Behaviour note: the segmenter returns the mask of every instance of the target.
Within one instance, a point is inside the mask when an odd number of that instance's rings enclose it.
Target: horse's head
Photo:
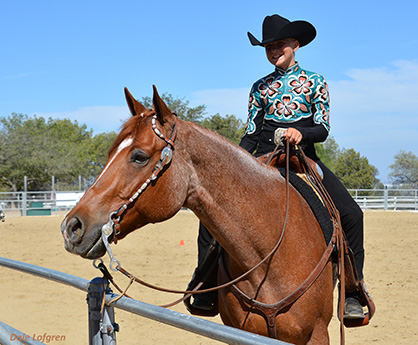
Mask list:
[[[179,182],[181,167],[174,162],[180,157],[173,152],[173,162],[170,162],[175,137],[177,120],[160,97],[154,85],[153,110],[147,109],[140,103],[125,88],[125,94],[129,108],[133,116],[127,121],[109,151],[107,163],[99,176],[80,201],[69,213],[64,220],[61,227],[66,249],[70,252],[92,259],[102,256],[106,251],[101,235],[102,226],[112,220],[117,224],[116,231],[119,240],[134,230],[148,223],[153,223],[167,219],[174,215],[183,205],[187,193],[186,184]]]

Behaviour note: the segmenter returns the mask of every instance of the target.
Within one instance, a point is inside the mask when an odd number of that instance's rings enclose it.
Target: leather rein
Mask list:
[[[157,115],[153,115],[152,124],[152,128],[157,136],[166,142],[167,146],[162,151],[161,158],[153,170],[153,173],[131,198],[126,202],[116,211],[111,213],[109,217],[109,222],[102,226],[101,233],[101,237],[110,258],[110,267],[112,271],[119,271],[130,279],[142,285],[158,291],[179,294],[186,294],[183,298],[163,307],[171,306],[181,302],[192,294],[200,294],[214,291],[231,286],[247,276],[266,262],[269,258],[273,256],[278,249],[283,239],[287,223],[289,207],[289,179],[287,174],[286,181],[286,214],[281,235],[277,243],[271,252],[255,266],[240,276],[224,284],[212,288],[197,290],[201,284],[192,290],[175,290],[165,288],[148,283],[130,273],[122,267],[119,261],[115,259],[108,239],[113,235],[114,242],[117,243],[117,236],[119,232],[121,218],[131,204],[143,193],[150,183],[158,178],[159,173],[163,170],[164,166],[169,164],[171,160],[174,147],[174,143],[176,136],[176,123],[169,140],[160,132],[156,126]],[[96,259],[93,263],[94,267],[101,269],[108,279],[114,280],[104,267],[102,259]],[[287,170],[289,167],[289,161],[287,158]],[[100,261],[99,265],[96,261]],[[121,290],[116,286],[119,291]]]
[[[328,194],[320,183],[321,194],[328,198],[332,205],[329,211],[333,221],[334,230],[331,240],[317,265],[303,283],[292,293],[280,301],[272,305],[263,304],[249,297],[237,288],[235,284],[247,276],[258,268],[273,256],[277,251],[281,244],[286,230],[289,211],[289,191],[290,187],[289,176],[289,154],[286,154],[286,208],[284,221],[282,231],[279,239],[275,246],[268,255],[252,268],[238,277],[224,284],[209,289],[197,290],[202,284],[198,284],[193,290],[174,290],[165,288],[148,283],[130,273],[122,267],[119,261],[115,259],[109,243],[109,239],[113,234],[113,239],[116,245],[120,229],[121,218],[131,204],[137,200],[151,183],[153,181],[157,180],[160,173],[171,161],[177,132],[177,118],[173,128],[170,139],[166,138],[157,127],[156,123],[158,115],[154,114],[152,120],[152,128],[155,134],[167,144],[161,152],[161,158],[154,168],[152,174],[131,197],[117,210],[109,215],[109,222],[103,225],[101,231],[101,237],[110,258],[110,266],[111,270],[120,272],[126,276],[131,280],[131,284],[134,281],[144,286],[163,292],[184,294],[184,298],[162,307],[168,307],[181,302],[193,294],[198,294],[210,292],[228,287],[231,287],[233,293],[241,300],[249,304],[253,308],[258,306],[258,309],[273,309],[273,313],[270,311],[266,313],[272,315],[267,320],[269,326],[275,328],[272,324],[278,313],[301,297],[317,279],[323,271],[329,260],[335,246],[342,248],[339,215]],[[93,263],[94,267],[99,268],[104,274],[115,286],[122,293],[121,297],[125,295],[126,289],[123,293],[114,282],[112,277],[103,264],[103,259],[96,259]],[[320,180],[315,171],[314,172],[308,163],[306,168],[313,175],[315,180]],[[289,153],[289,142],[286,140],[286,149]],[[344,273],[341,278],[344,279]],[[100,260],[100,264],[96,263]],[[344,286],[343,282],[340,283]]]

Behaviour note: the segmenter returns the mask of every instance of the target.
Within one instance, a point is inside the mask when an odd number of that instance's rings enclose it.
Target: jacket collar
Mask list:
[[[290,74],[295,72],[299,70],[300,69],[299,64],[297,61],[295,64],[290,67],[286,70],[284,70],[280,68],[276,67],[275,70],[275,75],[280,76],[284,76],[286,74]]]

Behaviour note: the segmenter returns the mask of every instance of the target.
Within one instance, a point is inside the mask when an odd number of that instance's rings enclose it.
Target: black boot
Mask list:
[[[194,308],[206,311],[212,311],[212,312],[216,310],[217,302],[217,292],[215,291],[211,292],[199,294],[195,294],[193,298],[194,298],[192,305]]]
[[[362,305],[360,304],[359,299],[354,296],[352,297],[347,297],[345,301],[344,315],[344,319],[364,319],[365,316]]]

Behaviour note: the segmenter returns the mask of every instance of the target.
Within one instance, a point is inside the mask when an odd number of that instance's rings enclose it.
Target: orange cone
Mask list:
[[[184,240],[181,240],[179,245],[182,246],[184,246]]]

